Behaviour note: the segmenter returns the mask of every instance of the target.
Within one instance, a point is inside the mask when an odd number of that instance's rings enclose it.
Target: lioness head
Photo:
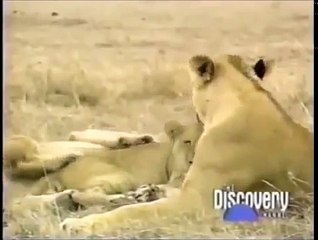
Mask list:
[[[237,102],[236,100],[245,98],[251,93],[264,90],[259,83],[270,73],[274,62],[261,59],[257,60],[254,64],[248,65],[240,56],[232,55],[226,55],[212,60],[209,56],[197,55],[190,58],[188,68],[193,88],[193,102],[199,117],[204,123],[206,115],[212,117],[216,111],[220,111],[226,103],[230,108],[230,104]],[[226,109],[222,109],[223,112],[227,111]]]
[[[182,182],[184,177],[192,163],[195,151],[195,147],[197,142],[203,131],[203,124],[200,122],[189,125],[183,125],[177,121],[170,121],[165,123],[165,132],[169,138],[173,145],[171,154],[170,158],[168,162],[168,174],[170,177],[170,183],[177,180]]]

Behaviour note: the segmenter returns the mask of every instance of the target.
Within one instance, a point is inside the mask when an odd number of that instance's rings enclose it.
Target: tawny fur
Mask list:
[[[74,131],[70,133],[68,139],[71,141],[82,141],[94,143],[104,145],[102,146],[108,147],[114,149],[120,149],[135,145],[145,144],[153,142],[157,142],[152,135],[148,134],[131,133],[119,131],[106,130],[92,129],[87,129],[83,131]]]
[[[103,233],[123,227],[126,220],[134,219],[143,225],[155,216],[164,217],[165,221],[179,219],[185,212],[189,218],[199,211],[218,216],[219,212],[213,209],[213,189],[220,189],[225,185],[233,184],[236,190],[247,191],[264,191],[280,189],[294,194],[300,191],[309,192],[313,190],[313,135],[306,129],[294,122],[277,103],[268,92],[263,89],[259,82],[270,76],[268,65],[261,62],[257,62],[259,68],[248,67],[239,56],[226,55],[212,60],[207,56],[193,56],[190,61],[189,70],[193,86],[193,104],[200,118],[204,124],[204,131],[199,140],[196,148],[192,166],[186,176],[179,194],[150,203],[125,206],[103,214],[94,214],[81,218],[73,218],[65,219],[61,224],[61,228],[69,232],[84,235]],[[258,76],[258,80],[248,74],[253,71]],[[272,189],[266,182],[272,183],[277,189]]]
[[[194,148],[197,141],[202,132],[203,128],[202,124],[195,123],[190,125],[185,126],[175,121],[170,121],[165,124],[165,131],[169,139],[167,142],[154,143],[132,146],[126,149],[108,150],[106,149],[98,155],[90,156],[85,155],[57,172],[48,175],[39,180],[33,187],[32,194],[37,195],[46,193],[50,188],[54,188],[59,191],[66,189],[74,189],[83,191],[98,187],[103,194],[110,194],[123,193],[135,189],[141,185],[150,183],[155,184],[164,184],[168,183],[171,187],[180,187],[186,173],[191,165],[194,153]]]
[[[43,142],[39,143],[33,139],[29,137],[21,135],[14,135],[5,143],[4,152],[4,171],[6,176],[10,179],[22,178],[31,179],[38,179],[46,174],[54,172],[66,166],[70,163],[74,161],[79,157],[83,155],[92,155],[97,154],[100,152],[104,152],[104,147],[100,145],[86,142],[57,141],[49,142]]]
[[[33,139],[29,137],[21,135],[14,135],[5,143],[4,165],[6,176],[12,179],[15,178],[22,178],[37,179],[45,175],[45,174],[54,172],[66,166],[71,162],[75,161],[79,156],[97,154],[104,151],[105,148],[114,149],[120,149],[129,147],[134,145],[138,145],[153,142],[153,136],[142,134],[136,134],[121,132],[103,130],[89,129],[81,132],[72,132],[69,137],[70,141],[59,141],[43,142],[39,143]]]

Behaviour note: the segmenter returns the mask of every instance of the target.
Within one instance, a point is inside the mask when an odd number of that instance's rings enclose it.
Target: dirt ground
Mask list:
[[[273,72],[273,77],[264,84],[294,119],[312,130],[313,92],[313,5],[310,1],[242,2],[237,1],[211,2],[186,1],[182,2],[162,2],[60,1],[15,1],[5,3],[5,113],[5,138],[13,134],[24,134],[39,140],[64,140],[70,131],[92,128],[110,129],[158,133],[162,131],[164,122],[174,118],[186,123],[196,120],[191,101],[191,90],[186,68],[188,58],[195,54],[207,54],[212,56],[224,53],[239,54],[250,60],[263,56],[275,60],[276,66]],[[187,223],[184,230],[188,236],[230,237],[251,236],[271,238],[286,236],[313,237],[312,209],[311,208],[303,219],[281,222],[277,220],[251,227],[216,226],[205,232],[198,229],[194,223]],[[35,228],[28,234],[57,236],[55,224],[49,227]],[[55,217],[42,214],[42,220],[39,216],[29,219],[31,225],[39,221],[46,222]],[[24,190],[15,185],[13,192],[18,193]],[[27,234],[24,232],[17,232],[14,234]],[[142,236],[134,232],[135,237]],[[128,236],[123,233],[118,237]]]

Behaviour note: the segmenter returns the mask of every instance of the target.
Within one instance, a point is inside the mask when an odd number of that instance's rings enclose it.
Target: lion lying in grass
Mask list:
[[[45,175],[59,170],[76,160],[77,157],[84,155],[100,154],[100,152],[104,152],[104,148],[117,149],[127,148],[134,145],[138,145],[153,142],[153,136],[142,134],[134,134],[122,132],[99,130],[86,130],[82,132],[72,132],[69,137],[73,140],[76,140],[73,138],[83,136],[82,141],[59,141],[43,142],[39,143],[29,137],[21,135],[14,135],[6,142],[4,150],[4,167],[6,176],[10,178],[20,178],[37,179]],[[96,132],[100,133],[97,140],[96,139]]]
[[[176,121],[170,121],[165,124],[165,131],[170,141],[158,143],[154,142],[147,144],[131,146],[131,148],[111,150],[104,148],[92,153],[77,157],[76,161],[72,162],[55,172],[41,178],[34,186],[32,190],[32,194],[37,195],[44,194],[53,191],[62,191],[66,189],[73,189],[83,191],[88,190],[90,195],[95,193],[112,194],[123,193],[135,189],[141,185],[150,183],[155,184],[163,184],[168,183],[172,187],[177,187],[181,185],[184,176],[190,167],[194,153],[194,147],[203,129],[202,123],[197,123],[185,126]],[[22,172],[17,164],[16,172]]]
[[[42,178],[35,186],[32,192],[36,195],[45,193],[48,189],[48,183],[56,186],[60,191],[66,189],[74,189],[83,191],[89,189],[90,192],[95,192],[98,188],[102,193],[109,194],[113,194],[126,192],[137,188],[138,186],[149,183],[156,184],[163,184],[168,183],[172,186],[180,186],[184,176],[191,164],[194,153],[194,146],[202,131],[202,125],[197,123],[185,126],[175,121],[170,121],[165,124],[165,132],[169,138],[169,142],[152,143],[140,145],[132,146],[126,149],[110,150],[105,149],[105,151],[99,155],[78,157],[79,159],[60,170],[47,176]]]
[[[240,56],[226,55],[212,60],[209,56],[193,56],[189,62],[189,70],[193,87],[193,103],[196,110],[204,124],[204,130],[198,142],[195,152],[193,163],[184,180],[180,193],[167,198],[152,202],[121,207],[106,213],[89,215],[82,218],[67,218],[60,224],[61,228],[70,234],[86,235],[99,234],[116,231],[123,227],[129,226],[129,221],[136,220],[139,225],[145,225],[156,217],[159,220],[163,218],[165,222],[170,221],[174,222],[181,217],[194,218],[198,212],[213,216],[219,213],[213,209],[214,198],[212,193],[214,189],[222,189],[224,185],[233,185],[237,191],[264,191],[273,190],[271,185],[282,191],[288,191],[294,194],[300,191],[309,192],[313,190],[313,135],[307,130],[293,121],[272,97],[270,93],[263,89],[260,83],[264,78],[270,75],[271,64],[261,59],[251,66],[247,65]]]

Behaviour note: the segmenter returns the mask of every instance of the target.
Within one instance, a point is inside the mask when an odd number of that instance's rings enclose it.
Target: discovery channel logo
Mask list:
[[[223,220],[231,222],[254,222],[258,221],[262,218],[285,218],[285,213],[289,204],[289,192],[234,192],[234,185],[228,186],[221,190],[214,190],[214,209],[224,210]]]

